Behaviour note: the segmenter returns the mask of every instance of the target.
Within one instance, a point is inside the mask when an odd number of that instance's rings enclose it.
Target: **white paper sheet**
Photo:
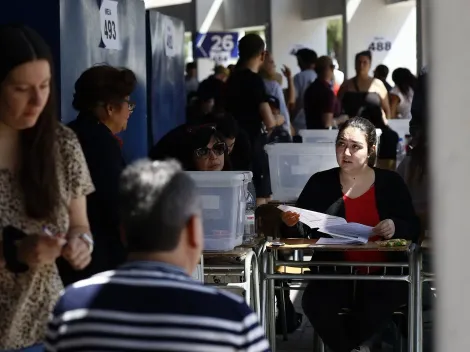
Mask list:
[[[356,223],[348,223],[332,226],[326,226],[318,230],[333,237],[337,238],[352,239],[358,242],[363,243],[367,243],[370,236],[372,236],[372,227]]]
[[[346,239],[342,238],[321,238],[317,240],[316,245],[348,245],[359,244],[357,241],[353,240]],[[311,246],[314,247],[314,245]]]
[[[286,212],[291,211],[300,214],[300,221],[312,229],[318,228],[322,228],[339,225],[346,224],[346,220],[342,218],[312,211],[311,211],[296,207],[283,205],[277,206],[281,211]]]

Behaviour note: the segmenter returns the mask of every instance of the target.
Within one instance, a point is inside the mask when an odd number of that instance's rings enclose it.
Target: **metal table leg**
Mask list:
[[[255,253],[251,250],[246,256],[244,260],[244,266],[245,294],[245,298],[246,302],[249,306],[254,307],[252,304],[251,294],[252,292],[251,287],[252,289],[252,264]]]
[[[253,294],[253,302],[252,306],[258,316],[258,318],[261,322],[261,318],[262,312],[261,313],[260,294],[260,283],[259,272],[258,259],[255,253],[253,251],[250,258],[251,268],[251,272],[250,274],[252,279],[251,282],[251,287],[248,287],[249,290],[252,290]],[[245,263],[245,273],[247,269],[247,263]]]
[[[414,352],[422,352],[423,344],[423,325],[422,312],[423,306],[422,302],[423,294],[423,290],[422,259],[422,252],[420,248],[418,248],[415,255],[415,261],[414,268],[413,279],[415,283],[415,295],[416,299],[415,308],[415,324],[416,324],[414,340]]]
[[[275,320],[276,320],[275,313],[275,296],[274,279],[268,279],[267,282],[267,315],[266,324],[268,327],[268,334],[269,340],[271,347],[272,352],[275,352],[276,348],[276,343]],[[274,275],[274,255],[272,251],[266,252],[267,258],[267,275]]]
[[[262,268],[261,275],[261,288],[260,286],[261,294],[261,324],[265,330],[267,337],[269,334],[269,329],[267,323],[266,325],[267,319],[267,281],[265,275],[267,273],[268,261],[268,255],[266,251],[261,253],[261,270]]]
[[[415,336],[416,314],[416,285],[415,281],[416,253],[416,249],[414,248],[410,248],[409,255],[409,270],[410,280],[409,284],[408,307],[408,352],[419,352],[415,350]]]

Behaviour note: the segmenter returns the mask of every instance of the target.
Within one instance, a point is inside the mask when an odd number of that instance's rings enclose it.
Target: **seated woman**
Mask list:
[[[337,136],[336,157],[340,167],[317,173],[311,177],[298,199],[296,207],[342,217],[349,222],[355,222],[373,227],[373,236],[370,241],[384,239],[399,238],[416,241],[420,230],[419,220],[415,213],[409,192],[404,182],[396,172],[374,168],[377,138],[374,125],[364,118],[353,118],[342,125]],[[359,281],[355,283],[351,281],[328,281],[316,280],[309,283],[304,293],[302,304],[305,313],[325,344],[334,352],[370,351],[369,347],[364,345],[382,326],[390,320],[394,311],[407,303],[408,284],[401,282],[379,281]],[[321,260],[375,262],[394,260],[383,252],[363,252],[359,250],[354,252],[318,253],[311,258],[315,261]],[[299,233],[307,237],[322,237],[318,232],[306,233],[307,228],[299,223],[299,215],[291,212],[282,213],[284,237],[298,237]],[[345,307],[352,309],[347,322],[338,313]],[[370,275],[382,274],[380,268],[370,268]],[[360,273],[367,274],[366,268],[356,268]]]
[[[180,160],[185,170],[190,171],[230,171],[231,169],[230,160],[228,156],[228,149],[223,137],[216,129],[215,125],[203,125],[201,126],[191,126],[186,128],[186,135]]]

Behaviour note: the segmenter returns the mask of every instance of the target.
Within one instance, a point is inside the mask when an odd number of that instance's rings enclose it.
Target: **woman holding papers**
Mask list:
[[[399,238],[416,241],[418,237],[420,228],[419,220],[415,213],[409,191],[400,176],[394,172],[375,168],[377,138],[375,128],[367,119],[355,118],[346,122],[339,131],[336,144],[336,154],[339,167],[318,173],[311,177],[298,199],[296,207],[304,209],[345,218],[348,223],[352,222],[370,226],[372,232],[369,241],[384,239]],[[302,305],[305,313],[325,344],[335,352],[347,352],[354,351],[369,352],[371,346],[367,346],[367,341],[392,318],[392,313],[407,302],[407,284],[403,282],[377,281],[359,281],[354,285],[353,281],[318,281],[311,281],[304,292]],[[316,253],[312,260],[363,262],[381,262],[393,260],[383,252],[358,252]],[[323,236],[316,230],[312,230],[299,222],[300,215],[287,211],[282,214],[284,237],[305,237],[318,238]],[[360,273],[374,275],[381,274],[381,268],[357,268]],[[338,313],[344,308],[350,308],[353,312],[348,318],[348,323]]]

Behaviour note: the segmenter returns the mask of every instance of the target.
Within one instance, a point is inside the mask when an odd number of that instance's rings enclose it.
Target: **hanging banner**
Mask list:
[[[199,33],[196,37],[194,58],[208,58],[213,60],[218,64],[222,64],[234,58],[238,58],[238,32],[210,32],[203,34]]]
[[[123,153],[128,162],[148,155],[147,130],[146,67],[145,58],[146,50],[145,27],[145,6],[143,1],[127,0],[82,0],[78,1],[60,0],[61,27],[60,32],[61,100],[62,122],[68,123],[77,117],[77,112],[72,107],[75,82],[84,70],[98,64],[107,64],[117,67],[126,67],[134,72],[138,81],[137,86],[131,97],[132,101],[136,103],[136,107],[129,120],[126,131],[119,134],[123,141]]]
[[[184,36],[185,30],[183,21],[175,18],[164,15],[154,10],[149,10],[147,16],[147,21],[149,44],[149,56],[147,59],[148,64],[149,100],[149,113],[151,133],[150,137],[152,146],[169,131],[185,122],[186,118],[186,93],[184,75],[185,66],[184,55]]]

